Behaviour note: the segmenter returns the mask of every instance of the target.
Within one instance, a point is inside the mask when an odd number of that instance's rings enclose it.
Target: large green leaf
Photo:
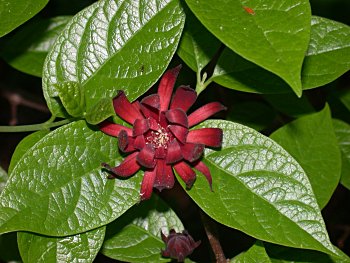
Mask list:
[[[337,141],[332,124],[331,114],[328,105],[322,111],[302,117],[282,127],[269,136],[278,143],[296,159],[306,172],[312,186],[319,205],[322,209],[327,204],[339,182],[341,171],[341,156]]]
[[[65,116],[62,106],[57,100],[57,92],[55,88],[56,83],[68,81],[78,82],[84,90],[86,101],[87,111],[101,99],[114,97],[119,89],[124,89],[130,100],[134,100],[141,95],[156,82],[168,65],[177,47],[184,24],[185,16],[178,0],[142,0],[138,1],[128,0],[103,0],[95,3],[74,16],[59,36],[45,62],[43,74],[43,86],[45,98],[52,113],[57,116]]]
[[[311,36],[308,50],[304,62],[302,72],[302,84],[304,89],[313,88],[324,85],[334,80],[350,69],[350,27],[341,23],[321,17],[313,16],[311,23]]]
[[[190,8],[203,24],[207,28],[220,40],[227,46],[241,56],[250,61],[276,74],[286,81],[292,88],[295,93],[300,96],[302,92],[300,74],[305,53],[307,49],[310,35],[310,27],[311,13],[309,1],[305,0],[290,1],[270,0],[257,0],[252,2],[235,0],[231,1],[221,0],[215,1],[215,4],[204,0],[185,0]],[[253,9],[253,14],[246,11],[247,7]]]
[[[39,12],[48,2],[48,0],[15,0],[17,1],[9,0],[0,0],[0,37],[8,33],[17,27],[25,22]]]
[[[235,257],[229,262],[234,263],[260,263],[271,263],[271,261],[269,257],[266,252],[265,248],[262,242],[261,241],[257,241],[254,245],[247,250],[248,251],[243,252]]]
[[[1,167],[0,168],[0,192],[2,191],[8,179],[8,175],[5,170]]]
[[[108,257],[119,260],[129,262],[168,262],[169,259],[162,258],[160,253],[161,249],[164,249],[164,243],[161,239],[160,231],[167,235],[168,235],[170,228],[180,233],[183,229],[183,226],[180,220],[172,210],[157,196],[154,195],[150,200],[143,202],[139,205],[132,208],[124,215],[112,223],[107,228],[107,235],[101,252]]]
[[[12,36],[2,43],[0,49],[0,54],[3,59],[13,67],[23,72],[36,76],[41,77],[42,74],[44,61],[47,55],[49,50],[52,46],[58,35],[70,19],[71,17],[67,16],[58,17],[45,19],[37,19],[25,25]]]
[[[70,262],[81,262],[88,263],[93,261],[101,247],[104,239],[105,231],[105,227],[101,227],[94,230],[84,233],[72,236],[62,237],[59,238],[43,236],[25,232],[18,232],[17,238],[18,240],[18,245],[21,256],[24,263],[40,263],[55,262],[59,263]]]
[[[341,181],[342,184],[350,190],[350,126],[349,124],[342,121],[341,120],[333,119],[333,123],[335,134],[337,138],[342,157]]]
[[[114,220],[132,206],[139,201],[139,190],[142,177],[139,173],[127,180],[107,180],[107,173],[101,169],[101,163],[106,162],[112,165],[116,164],[122,160],[118,153],[116,139],[88,127],[84,121],[78,121],[59,128],[47,135],[26,152],[13,169],[9,180],[0,198],[0,232],[17,231],[21,230],[34,232],[46,235],[61,236],[77,234],[102,226]]]
[[[223,129],[224,133],[222,148],[220,151],[206,150],[204,161],[209,168],[213,177],[213,191],[212,193],[204,176],[199,175],[193,187],[187,192],[192,198],[207,214],[220,223],[239,230],[259,239],[288,246],[318,250],[328,253],[335,253],[333,247],[329,240],[322,216],[310,183],[305,173],[298,163],[281,147],[275,142],[252,129],[236,123],[219,120],[213,120],[204,122],[196,127],[217,127]]]

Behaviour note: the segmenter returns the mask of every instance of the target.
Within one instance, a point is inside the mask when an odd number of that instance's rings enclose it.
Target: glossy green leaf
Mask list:
[[[43,69],[44,62],[49,50],[52,46],[58,35],[70,19],[70,16],[60,16],[62,17],[57,17],[45,19],[37,19],[23,26],[12,36],[1,43],[0,50],[0,56],[13,67],[23,72],[36,76],[41,77]]]
[[[25,22],[39,12],[48,2],[48,0],[15,0],[17,1],[9,0],[0,0],[0,37],[8,33],[17,27]]]
[[[301,96],[302,90],[300,74],[305,53],[307,49],[310,35],[310,27],[311,13],[309,1],[305,0],[291,1],[269,0],[257,0],[253,2],[236,0],[232,1],[220,0],[216,1],[214,6],[211,2],[203,0],[185,0],[190,8],[203,24],[207,28],[220,40],[227,46],[235,52],[246,59],[276,74],[286,81],[297,95]],[[251,9],[251,14],[246,9],[247,7]]]
[[[350,190],[350,126],[349,124],[342,121],[341,120],[333,119],[333,125],[335,134],[337,138],[342,157],[341,182],[344,187]]]
[[[84,115],[85,105],[85,101],[84,92],[81,87],[79,83],[75,82],[61,82],[63,83],[58,83],[55,85],[55,89],[56,89],[59,97],[64,107],[68,114],[74,117],[80,117]]]
[[[17,239],[18,237],[18,245],[21,256],[24,263],[32,263],[63,262],[82,262],[86,263],[93,262],[103,243],[105,232],[105,227],[101,227],[94,230],[84,233],[76,235],[58,238],[54,237],[43,236],[25,232],[18,232]]]
[[[281,147],[275,142],[252,129],[236,123],[219,120],[213,120],[204,122],[196,127],[217,127],[223,129],[224,133],[222,149],[218,151],[206,150],[204,161],[210,169],[213,179],[213,192],[211,192],[205,177],[199,174],[193,187],[187,192],[203,211],[218,222],[241,231],[247,234],[262,240],[294,247],[299,247],[317,250],[329,253],[335,252],[329,240],[322,216],[310,183],[305,173],[298,163]]]
[[[117,140],[98,131],[92,129],[82,120],[59,128],[49,134],[39,141],[28,151],[22,157],[12,171],[10,179],[0,197],[0,232],[19,231],[30,231],[46,235],[59,236],[71,235],[84,232],[104,225],[114,220],[139,201],[139,191],[142,178],[141,172],[126,180],[113,180],[107,179],[107,173],[101,169],[101,163],[106,162],[115,165],[122,160],[117,151]]]
[[[322,209],[327,204],[339,182],[341,171],[341,156],[336,137],[333,128],[330,110],[327,105],[322,111],[302,117],[282,127],[269,136],[278,143],[294,157],[304,169],[310,181],[319,205]]]
[[[67,81],[78,82],[84,90],[86,101],[87,111],[102,98],[113,98],[117,90],[124,89],[130,100],[134,100],[145,92],[152,86],[166,69],[177,47],[184,24],[185,16],[178,0],[144,0],[135,2],[131,0],[103,0],[97,2],[80,12],[71,19],[56,41],[44,64],[43,79],[44,94],[48,105],[54,116],[66,116],[60,105],[54,97],[58,95],[54,84]]]
[[[8,179],[8,175],[6,171],[1,167],[0,168],[0,192],[2,191]]]
[[[101,122],[111,116],[116,114],[115,113],[112,99],[108,98],[104,98],[90,108],[89,112],[86,113],[85,118],[88,123],[93,124],[97,124]]]
[[[304,89],[315,88],[326,84],[336,79],[350,69],[350,27],[344,24],[335,21],[320,17],[314,16],[311,21],[311,36],[308,50],[304,62],[302,72],[302,84]]]
[[[257,241],[254,245],[247,250],[248,251],[243,252],[232,259],[231,260],[230,262],[233,263],[271,263],[271,261],[269,257],[266,252],[265,248],[262,242],[261,241]]]
[[[196,72],[200,72],[210,61],[219,48],[222,43],[214,37],[198,20],[188,9],[186,13],[186,22],[177,53],[180,57],[192,70]]]
[[[161,258],[161,249],[165,248],[164,243],[161,239],[160,231],[167,235],[168,235],[170,229],[175,229],[175,231],[180,232],[183,230],[183,226],[180,220],[172,210],[157,196],[153,195],[151,199],[140,204],[130,209],[126,214],[119,218],[108,226],[106,239],[101,252],[108,257],[119,260],[129,262],[169,262],[169,259]]]

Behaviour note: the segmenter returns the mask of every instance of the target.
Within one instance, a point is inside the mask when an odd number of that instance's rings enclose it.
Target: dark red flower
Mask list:
[[[107,164],[102,165],[117,176],[126,177],[130,176],[137,172],[142,166],[145,170],[140,193],[142,201],[151,197],[153,186],[159,190],[172,188],[175,181],[172,166],[186,184],[188,188],[191,187],[196,178],[196,174],[190,166],[202,173],[207,179],[211,188],[212,180],[208,167],[200,159],[206,146],[215,147],[221,147],[223,131],[218,128],[208,128],[189,130],[189,128],[201,122],[217,112],[226,109],[220,103],[214,102],[207,104],[187,116],[186,112],[196,101],[197,95],[195,91],[187,86],[179,86],[171,100],[174,85],[181,66],[179,66],[166,72],[161,79],[157,93],[146,97],[140,102],[129,103],[123,91],[119,91],[113,103],[116,114],[134,127],[129,128],[122,125],[111,123],[106,121],[99,125],[102,132],[118,138],[118,147],[123,152],[130,153],[118,167],[111,167]]]
[[[162,239],[165,243],[166,245],[166,249],[162,251],[162,256],[167,257],[178,260],[178,262],[182,262],[189,255],[200,245],[201,241],[199,241],[195,242],[193,239],[185,229],[182,233],[176,233],[174,229],[172,229],[167,237],[161,232]]]

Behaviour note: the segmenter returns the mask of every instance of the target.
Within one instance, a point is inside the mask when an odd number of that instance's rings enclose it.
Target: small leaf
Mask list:
[[[302,73],[302,83],[304,89],[308,89],[318,87],[326,84],[336,79],[350,69],[350,27],[341,23],[321,17],[313,16],[311,22],[311,36],[308,50],[304,61]]]
[[[337,138],[342,157],[341,182],[344,187],[350,190],[350,136],[350,126],[349,124],[342,121],[341,120],[333,119],[333,123],[335,134]]]
[[[55,236],[63,236],[81,233],[104,225],[114,220],[139,201],[139,192],[142,176],[137,174],[126,180],[113,180],[107,179],[107,173],[101,169],[101,163],[106,162],[115,165],[122,160],[117,151],[117,140],[100,132],[93,130],[86,125],[85,121],[78,121],[59,128],[47,135],[26,152],[13,169],[11,176],[0,198],[0,232],[19,231],[26,231]]]
[[[236,0],[232,1],[220,0],[216,1],[214,6],[211,2],[203,0],[186,0],[187,4],[203,25],[228,47],[241,56],[250,61],[276,74],[286,81],[297,95],[301,96],[302,90],[300,74],[305,53],[307,49],[310,35],[310,27],[311,13],[309,1],[305,0],[291,1],[267,0],[259,0],[252,2]],[[247,7],[255,13],[247,13],[245,7]]]
[[[44,7],[48,2],[48,0],[15,0],[17,1],[9,0],[2,0],[0,7],[0,38],[28,20],[44,8]]]
[[[229,262],[234,263],[247,263],[245,262],[254,263],[271,263],[271,261],[269,257],[266,252],[265,248],[262,242],[261,241],[257,241],[252,247],[247,250],[248,251],[243,252],[235,257]]]
[[[204,160],[211,172],[213,179],[213,192],[211,192],[205,177],[199,174],[193,187],[187,192],[191,197],[207,214],[220,223],[239,230],[258,239],[289,246],[318,250],[327,253],[336,253],[330,241],[316,200],[307,176],[300,166],[286,151],[275,142],[252,129],[236,123],[219,120],[212,120],[201,123],[195,128],[214,127],[223,129],[224,133],[222,149],[218,151],[206,150]],[[184,188],[187,187],[179,180]]]
[[[71,18],[69,15],[45,19],[37,19],[23,26],[13,35],[3,41],[0,50],[0,54],[3,59],[13,67],[25,73],[40,77],[42,74],[44,62],[49,50],[52,46],[58,35]]]
[[[59,36],[45,62],[43,74],[43,88],[46,101],[53,115],[61,117],[65,116],[60,104],[54,97],[58,95],[54,84],[69,81],[78,82],[84,90],[86,101],[86,112],[102,98],[108,98],[112,99],[118,89],[124,89],[131,101],[143,94],[152,86],[166,69],[176,50],[184,24],[185,16],[178,0],[147,0],[141,1],[125,0],[101,0],[83,10],[73,17]]]
[[[278,143],[296,159],[306,172],[310,181],[319,205],[322,209],[327,204],[339,182],[341,171],[341,156],[332,124],[331,114],[328,105],[322,111],[302,117],[282,127],[269,136]]]
[[[93,261],[101,247],[104,239],[105,231],[105,227],[101,227],[94,230],[84,233],[72,236],[64,237],[53,237],[43,236],[25,232],[18,232],[18,245],[23,263],[30,263],[35,262],[35,263],[58,262],[81,262],[88,263]]]
[[[82,89],[79,83],[75,82],[65,82],[61,83],[55,84],[55,87],[57,91],[59,97],[65,109],[68,113],[69,114],[74,117],[80,117],[84,115],[85,105],[84,91]]]
[[[164,247],[164,243],[161,238],[161,230],[164,234],[168,235],[170,229],[175,229],[175,231],[180,232],[183,230],[183,226],[180,220],[172,210],[157,196],[153,195],[151,199],[140,204],[130,209],[126,214],[119,218],[108,226],[106,239],[101,252],[108,257],[122,261],[131,262],[169,262],[169,260],[161,257],[161,251]]]
[[[89,112],[86,113],[85,118],[88,123],[93,124],[97,124],[101,122],[111,116],[115,115],[115,112],[113,106],[112,99],[108,98],[102,98],[100,101],[90,108]]]

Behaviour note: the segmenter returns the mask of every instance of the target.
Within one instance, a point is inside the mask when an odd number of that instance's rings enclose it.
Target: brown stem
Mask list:
[[[207,216],[204,212],[200,211],[200,214],[204,228],[210,244],[215,256],[216,260],[217,263],[227,263],[228,261],[225,256],[222,248],[218,238],[218,235],[215,223],[212,219]]]

